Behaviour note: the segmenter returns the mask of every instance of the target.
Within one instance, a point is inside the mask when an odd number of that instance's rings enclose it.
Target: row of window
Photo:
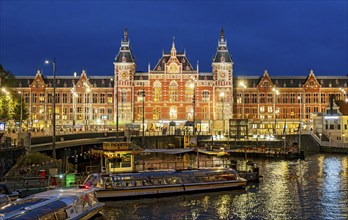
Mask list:
[[[280,95],[276,95],[276,100],[274,100],[274,93],[259,93],[259,97],[257,93],[248,94],[250,93],[238,93],[237,95],[236,102],[239,103],[252,103],[272,103],[276,102],[277,103],[327,103],[331,95],[334,95],[335,99],[338,100],[345,100],[346,98],[344,94],[340,93],[330,94],[331,93],[325,94],[323,93],[319,95],[318,93],[307,93],[306,92],[305,97],[304,101],[302,97],[302,93],[296,93],[298,94],[292,93],[283,93]],[[244,100],[243,98],[244,95]]]

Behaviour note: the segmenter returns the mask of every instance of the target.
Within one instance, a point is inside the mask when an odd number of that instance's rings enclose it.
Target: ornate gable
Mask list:
[[[90,83],[85,70],[82,70],[81,76],[80,77],[76,84],[76,87],[83,87],[85,86],[90,88],[94,86]]]
[[[265,70],[263,75],[260,80],[258,84],[258,87],[264,89],[268,88],[272,88],[276,86],[273,84],[271,79],[269,75],[267,70]]]
[[[34,79],[30,85],[30,87],[35,88],[43,88],[47,87],[47,85],[39,69],[38,68],[36,75]]]
[[[194,70],[190,62],[186,56],[186,52],[180,53],[179,54],[176,50],[174,41],[173,40],[172,47],[170,54],[168,53],[162,53],[162,57],[160,58],[158,62],[155,66],[153,70],[155,72],[163,71],[166,73],[181,73],[184,71],[194,71]]]
[[[304,89],[319,89],[321,86],[314,74],[313,70],[310,70],[310,72],[306,80],[305,81],[304,85]]]

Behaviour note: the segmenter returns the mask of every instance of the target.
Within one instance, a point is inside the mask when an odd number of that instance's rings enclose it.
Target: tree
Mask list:
[[[0,66],[0,87],[5,87],[9,88],[12,87],[16,87],[17,85],[17,81],[14,75],[9,70],[5,70],[2,65],[1,63]]]
[[[0,120],[14,120],[19,121],[21,117],[20,118],[21,112],[21,106],[22,108],[22,119],[24,120],[28,118],[28,111],[24,103],[22,101],[22,107],[21,104],[21,100],[22,96],[17,93],[13,88],[17,88],[18,82],[14,75],[9,71],[4,69],[2,65],[0,63],[0,85],[4,90],[4,91],[0,91],[1,96],[0,97]],[[6,92],[5,93],[5,88],[6,88]]]

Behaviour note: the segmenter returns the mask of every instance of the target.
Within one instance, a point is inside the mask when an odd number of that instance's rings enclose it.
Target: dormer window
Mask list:
[[[314,81],[310,81],[310,85],[311,87],[314,86]]]
[[[221,62],[225,62],[225,59],[223,55],[221,58]]]
[[[102,81],[103,86],[105,83],[104,78]]]
[[[269,87],[269,83],[270,82],[266,81],[264,82],[263,83],[263,87],[265,88]]]

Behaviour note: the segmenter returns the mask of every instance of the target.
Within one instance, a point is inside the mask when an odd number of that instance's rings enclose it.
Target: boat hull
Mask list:
[[[96,191],[98,199],[110,199],[142,197],[150,197],[167,195],[174,194],[181,194],[198,192],[203,191],[212,191],[233,188],[237,188],[246,186],[246,181],[239,180],[241,181],[232,181],[214,182],[200,183],[180,184],[160,186],[143,187],[135,188],[135,187],[127,189],[110,189],[100,190]]]

